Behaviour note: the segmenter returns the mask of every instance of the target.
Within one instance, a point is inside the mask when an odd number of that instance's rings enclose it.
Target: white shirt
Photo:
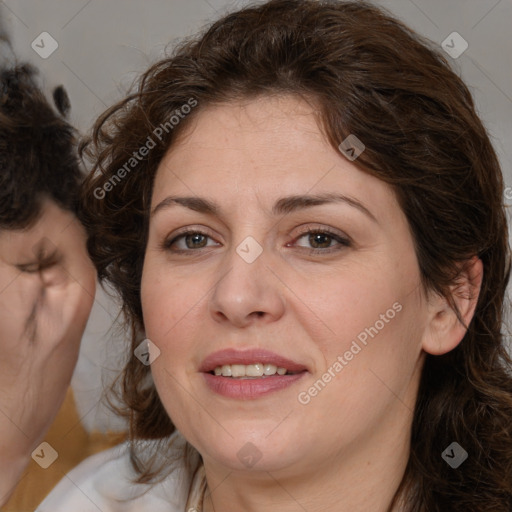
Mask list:
[[[35,512],[185,512],[196,509],[201,511],[202,494],[205,483],[203,466],[195,463],[194,475],[189,474],[183,462],[174,464],[175,469],[162,482],[155,484],[134,484],[133,480],[136,476],[129,459],[129,442],[117,446],[89,457],[68,473],[63,478],[37,508]],[[184,453],[185,440],[178,431],[169,438],[172,454],[179,456]],[[152,441],[142,441],[140,447],[151,447]]]

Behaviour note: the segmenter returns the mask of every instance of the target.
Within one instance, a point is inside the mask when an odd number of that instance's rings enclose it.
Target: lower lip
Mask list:
[[[308,372],[303,372],[290,375],[276,375],[263,378],[240,379],[218,376],[208,373],[203,373],[206,383],[211,390],[216,393],[226,397],[238,399],[255,399],[286,388],[290,386],[302,378]]]

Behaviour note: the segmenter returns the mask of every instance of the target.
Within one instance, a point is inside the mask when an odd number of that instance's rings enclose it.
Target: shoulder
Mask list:
[[[182,465],[176,466],[176,470],[161,482],[156,484],[133,484],[136,475],[130,461],[129,443],[127,442],[89,457],[68,473],[62,479],[37,508],[35,512],[96,512],[100,510],[104,512],[165,512],[182,512],[185,506],[190,480]],[[172,446],[174,450],[182,450],[183,444],[179,442]],[[174,433],[169,440],[179,441]],[[152,441],[145,441],[147,449],[151,446]]]

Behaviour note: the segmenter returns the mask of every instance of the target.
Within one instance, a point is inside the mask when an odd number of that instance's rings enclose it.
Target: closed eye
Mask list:
[[[54,253],[42,259],[34,262],[22,264],[17,264],[16,267],[21,271],[27,273],[36,273],[42,271],[55,265],[59,263],[60,259],[57,252]]]

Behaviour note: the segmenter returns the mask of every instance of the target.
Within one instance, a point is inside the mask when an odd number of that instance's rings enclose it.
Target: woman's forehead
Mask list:
[[[292,96],[276,98],[259,98],[252,102],[225,104],[200,111],[184,135],[177,139],[160,163],[156,179],[154,203],[168,189],[178,190],[188,186],[193,190],[213,191],[217,189],[236,190],[239,196],[245,190],[259,190],[267,195],[278,187],[280,192],[299,195],[311,190],[316,193],[336,192],[356,195],[362,194],[376,201],[378,194],[384,194],[389,202],[394,200],[394,194],[387,184],[359,168],[328,142],[318,126],[314,110],[310,105]]]

